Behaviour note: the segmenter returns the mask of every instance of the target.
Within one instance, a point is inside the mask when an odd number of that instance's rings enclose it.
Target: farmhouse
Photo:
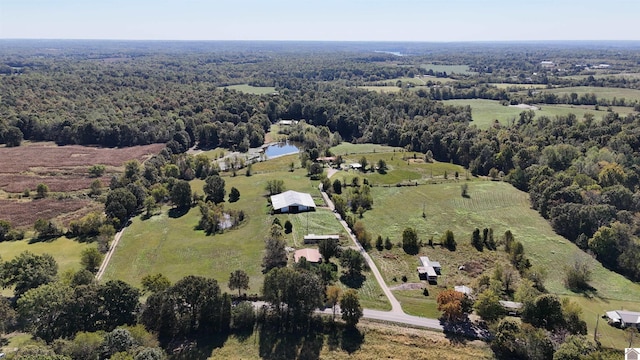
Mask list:
[[[422,266],[417,267],[418,274],[420,279],[426,280],[432,282],[437,282],[437,278],[440,273],[441,269],[439,262],[434,261],[430,261],[428,257],[420,257],[420,259]]]
[[[335,156],[331,156],[329,157],[320,157],[316,158],[315,162],[326,163],[332,163],[336,162],[337,158]]]
[[[339,240],[339,235],[323,235],[309,234],[304,236],[304,243],[307,244],[317,243],[322,240],[332,240],[336,242],[340,241]]]
[[[271,201],[274,213],[295,213],[307,211],[315,211],[315,204],[310,194],[297,192],[290,190],[279,194],[271,196]]]
[[[627,311],[623,310],[615,310],[606,312],[606,316],[608,319],[609,324],[621,327],[622,328],[631,327],[635,327],[640,329],[640,312]]]
[[[294,256],[294,260],[297,264],[303,256],[307,261],[311,263],[320,263],[321,259],[321,255],[317,249],[309,248],[304,248],[306,249],[302,249],[295,251]]]

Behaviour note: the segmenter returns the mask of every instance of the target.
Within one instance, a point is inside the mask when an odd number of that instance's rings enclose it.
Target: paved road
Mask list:
[[[433,329],[443,331],[443,327],[438,319],[427,318],[409,315],[404,313],[400,314],[389,311],[384,311],[369,309],[363,309],[363,318],[368,319],[388,322],[419,327]],[[316,312],[331,316],[333,313],[332,307],[323,310],[319,310]],[[336,318],[340,318],[341,314],[339,306],[336,310]]]
[[[333,213],[342,225],[358,250],[363,256],[368,266],[375,277],[380,287],[392,306],[391,313],[398,315],[405,315],[400,304],[386,284],[381,274],[372,259],[362,246],[357,240],[345,220],[342,220],[339,214]],[[333,211],[335,207],[333,203],[322,189],[322,184],[320,184],[319,189],[323,197],[329,208]]]

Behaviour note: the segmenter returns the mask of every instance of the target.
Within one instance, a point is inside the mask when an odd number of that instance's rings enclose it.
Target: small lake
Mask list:
[[[284,155],[294,154],[299,152],[299,148],[291,143],[288,142],[284,143],[279,143],[268,146],[265,150],[265,154],[268,158],[272,158]]]

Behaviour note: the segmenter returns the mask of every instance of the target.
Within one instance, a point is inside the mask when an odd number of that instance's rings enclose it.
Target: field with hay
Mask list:
[[[259,87],[253,86],[246,84],[240,84],[236,85],[225,86],[224,89],[234,90],[246,93],[258,95],[265,95],[269,94],[278,93],[274,87]]]

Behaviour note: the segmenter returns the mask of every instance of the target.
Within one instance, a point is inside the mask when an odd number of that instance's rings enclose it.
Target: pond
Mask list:
[[[279,143],[268,146],[265,150],[265,155],[269,158],[274,158],[280,156],[298,153],[300,149],[295,145],[291,143],[287,142],[282,142],[284,143]]]

